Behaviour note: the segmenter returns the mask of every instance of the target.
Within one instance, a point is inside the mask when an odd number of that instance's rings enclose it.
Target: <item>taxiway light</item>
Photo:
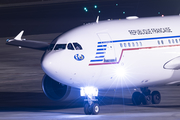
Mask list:
[[[97,5],[94,5],[94,8],[97,8]]]
[[[84,9],[87,13],[88,9],[85,7],[84,8]]]

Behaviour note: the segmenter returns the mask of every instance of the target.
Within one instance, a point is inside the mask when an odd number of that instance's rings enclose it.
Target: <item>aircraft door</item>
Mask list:
[[[105,55],[104,58],[104,62],[115,62],[116,60],[115,49],[113,43],[110,41],[112,41],[110,35],[107,33],[99,33],[98,36],[102,43],[102,45],[106,45]]]

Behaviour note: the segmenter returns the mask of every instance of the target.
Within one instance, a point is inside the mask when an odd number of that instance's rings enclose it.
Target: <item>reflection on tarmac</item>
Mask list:
[[[8,117],[4,117],[4,113],[0,113],[0,119],[7,120],[15,120],[13,119],[21,120],[25,120],[23,119],[30,120],[34,119],[43,120],[60,120],[58,119],[67,120],[83,120],[87,119],[89,120],[93,120],[97,119],[97,120],[101,119],[106,120],[117,120],[121,119],[126,120],[154,120],[152,119],[161,120],[178,120],[180,117],[180,113],[178,112],[169,112],[151,113],[117,113],[106,115],[80,115],[68,114],[53,112],[55,113],[47,112],[19,112],[14,114],[14,113],[9,112],[9,116]]]
[[[149,89],[154,90],[158,90],[161,92],[162,98],[161,104],[157,105],[152,105],[142,106],[144,105],[137,106],[133,106],[131,100],[131,96],[133,92],[133,89],[120,89],[116,90],[104,91],[99,91],[100,93],[99,100],[101,108],[100,109],[100,114],[95,116],[91,115],[84,115],[83,108],[83,98],[78,98],[74,100],[61,102],[59,101],[53,101],[47,98],[44,94],[41,88],[41,80],[44,74],[41,68],[40,63],[40,59],[43,53],[42,51],[30,50],[30,49],[14,47],[5,45],[5,40],[8,38],[0,38],[0,88],[0,119],[4,119],[7,120],[11,119],[15,120],[34,119],[46,119],[50,120],[61,119],[99,119],[131,119],[135,120],[144,119],[164,119],[162,120],[171,119],[176,119],[180,118],[180,101],[179,86],[171,86],[153,87]],[[45,35],[40,35],[24,36],[24,38],[38,40],[49,41],[56,37],[59,34],[43,34]]]

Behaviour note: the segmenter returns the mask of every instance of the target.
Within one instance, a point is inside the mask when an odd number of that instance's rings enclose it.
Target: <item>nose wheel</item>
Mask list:
[[[99,113],[100,109],[98,102],[98,99],[95,98],[98,96],[98,89],[93,87],[84,87],[86,88],[81,88],[80,94],[82,95],[80,96],[84,96],[87,98],[83,100],[85,101],[84,108],[84,113],[87,115],[92,115],[90,114],[95,115],[97,115]]]
[[[97,115],[99,113],[100,109],[99,104],[98,103],[94,103],[90,105],[88,104],[90,103],[85,103],[84,108],[84,113],[87,115],[92,115],[90,114],[95,115]]]

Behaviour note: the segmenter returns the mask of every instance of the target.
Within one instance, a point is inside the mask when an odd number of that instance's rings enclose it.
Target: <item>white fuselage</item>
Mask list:
[[[58,44],[65,44],[77,42],[82,46],[82,50],[72,50],[68,49],[67,44],[65,49],[60,50],[56,50],[46,51],[46,54],[42,62],[42,67],[45,73],[55,80],[66,85],[75,87],[79,88],[89,86],[93,86],[99,89],[111,89],[123,87],[145,87],[157,85],[164,85],[179,80],[180,74],[180,70],[173,68],[169,69],[166,67],[166,63],[171,60],[179,56],[180,56],[180,16],[173,16],[171,17],[165,17],[145,18],[130,20],[120,20],[106,21],[84,25],[67,32],[59,37],[54,48]],[[178,62],[175,64],[180,64]]]

